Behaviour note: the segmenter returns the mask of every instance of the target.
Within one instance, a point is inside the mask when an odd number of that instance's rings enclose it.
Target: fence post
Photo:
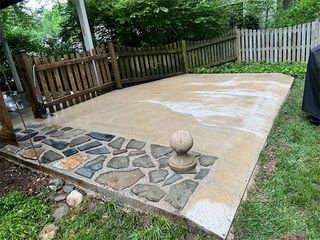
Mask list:
[[[186,45],[186,41],[184,40],[181,41],[182,54],[182,58],[184,70],[187,73],[189,70],[189,66],[188,62],[189,64],[188,58]]]
[[[4,101],[3,96],[1,90],[0,91],[0,128],[1,126],[0,133],[0,141],[7,144],[11,144],[17,146],[18,146],[18,144],[17,140],[11,119]]]
[[[35,86],[34,86],[33,82],[32,63],[29,57],[25,51],[22,51],[16,58],[16,62],[17,60],[19,74],[22,81],[21,81],[25,90],[27,99],[31,106],[31,108],[35,118],[41,118],[42,116],[39,110],[39,105],[37,101],[36,97],[34,93]]]
[[[235,28],[236,36],[235,48],[236,58],[237,58],[236,63],[240,63],[241,61],[241,44],[240,46],[241,37],[240,28],[239,30],[236,26]]]
[[[122,87],[122,82],[120,73],[118,63],[117,56],[115,52],[114,44],[112,42],[108,42],[107,44],[109,52],[111,59],[112,67],[115,78],[116,85],[118,89],[121,89]]]

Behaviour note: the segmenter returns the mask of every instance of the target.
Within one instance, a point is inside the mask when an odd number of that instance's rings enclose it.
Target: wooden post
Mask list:
[[[121,89],[122,87],[122,82],[120,73],[117,58],[117,56],[115,52],[114,44],[112,42],[108,42],[107,44],[109,52],[111,59],[112,67],[115,78],[116,85],[118,89]]]
[[[19,73],[20,75],[21,81],[25,90],[27,99],[28,100],[30,104],[35,118],[42,118],[41,114],[39,110],[39,105],[36,98],[34,91],[35,87],[33,83],[34,82],[33,77],[32,68],[32,64],[31,60],[25,51],[22,51],[17,57],[16,59],[18,64]]]
[[[184,69],[184,71],[186,74],[189,70],[189,63],[188,58],[186,45],[186,41],[184,40],[181,41],[182,55],[182,61],[183,61],[182,65]]]
[[[241,44],[240,46],[241,37],[240,28],[239,30],[236,26],[235,30],[236,34],[236,38],[235,42],[236,40],[235,49],[236,56],[237,58],[236,63],[240,63],[241,61]]]
[[[0,93],[0,138],[0,143],[15,145],[17,146],[18,144],[13,126],[11,119],[5,104],[1,90]]]

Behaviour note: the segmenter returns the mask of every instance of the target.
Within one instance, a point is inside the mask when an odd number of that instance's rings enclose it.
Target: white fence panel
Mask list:
[[[307,62],[308,60],[311,49],[320,44],[320,21],[316,19],[316,21],[286,28],[272,29],[260,29],[256,30],[248,29],[240,29],[240,51],[239,55],[241,61],[250,62],[259,62],[263,61],[270,62]]]

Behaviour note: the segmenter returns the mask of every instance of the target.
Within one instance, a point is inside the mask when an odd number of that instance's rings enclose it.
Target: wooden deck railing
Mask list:
[[[110,41],[107,46],[101,46],[94,49],[90,52],[86,52],[67,54],[60,56],[29,56],[25,53],[18,54],[17,59],[21,77],[27,87],[30,96],[29,100],[33,102],[33,108],[35,116],[39,116],[37,105],[41,104],[52,113],[95,97],[106,92],[129,85],[173,76],[187,72],[192,68],[218,65],[223,63],[237,60],[237,35],[234,30],[229,34],[219,38],[196,42],[182,41],[158,47],[138,48],[134,48],[123,46],[115,46]],[[44,103],[40,103],[42,98]],[[34,101],[38,99],[38,103]],[[38,94],[42,96],[35,96]]]

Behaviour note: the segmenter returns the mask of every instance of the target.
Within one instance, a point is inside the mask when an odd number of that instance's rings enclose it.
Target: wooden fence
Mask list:
[[[17,141],[15,133],[11,119],[5,104],[2,93],[0,90],[0,145],[6,144],[17,145]]]
[[[236,32],[232,31],[228,35],[218,38],[210,40],[194,42],[182,41],[158,47],[140,48],[134,48],[123,46],[115,46],[110,41],[107,46],[102,46],[98,47],[91,52],[86,52],[70,54],[66,54],[62,56],[29,56],[25,53],[20,54],[16,58],[20,75],[28,94],[35,117],[39,117],[40,104],[47,110],[52,113],[95,97],[103,93],[134,84],[168,77],[184,73],[195,67],[202,67],[213,66],[236,60],[237,56]]]
[[[264,61],[273,63],[274,62],[307,62],[309,57],[310,51],[312,48],[320,44],[320,24],[319,19],[313,22],[290,27],[286,27],[288,28],[254,30],[250,29],[241,29],[239,33],[240,37],[240,50],[239,57],[241,61],[250,62],[259,62]]]
[[[236,31],[233,31],[228,34],[222,37],[210,40],[189,42],[186,43],[187,59],[188,59],[187,64],[187,68],[190,69],[198,67],[209,67],[219,65],[228,62],[237,60],[237,38]]]

